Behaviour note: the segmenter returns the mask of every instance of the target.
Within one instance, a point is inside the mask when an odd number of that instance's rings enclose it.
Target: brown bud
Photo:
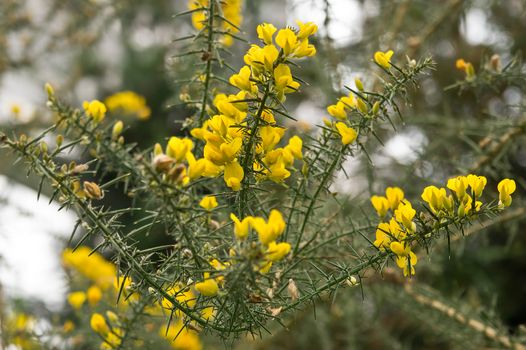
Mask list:
[[[277,316],[281,313],[282,307],[277,307],[279,308],[269,308],[267,309],[271,314],[274,318],[275,317]]]
[[[89,168],[90,167],[86,164],[80,164],[73,167],[73,169],[69,173],[73,175],[81,173],[88,170]]]
[[[493,70],[497,71],[495,72],[500,72],[501,70],[501,63],[500,56],[497,54],[493,54],[490,60],[490,64]]]
[[[290,297],[291,297],[292,301],[294,301],[298,300],[300,294],[296,284],[294,280],[289,278],[287,290]]]
[[[206,61],[210,60],[211,56],[211,53],[208,51],[204,51],[201,57],[201,60],[206,62]]]
[[[185,172],[186,168],[183,164],[176,164],[175,166],[168,171],[168,178],[173,181],[178,182],[182,181],[183,177],[185,176]]]
[[[210,229],[214,230],[218,230],[220,227],[220,226],[219,222],[218,222],[214,220],[210,220],[209,223],[209,225]]]
[[[164,154],[159,154],[154,157],[152,161],[152,165],[155,170],[161,172],[165,172],[169,170],[172,166],[172,165],[175,161],[174,159]]]
[[[84,190],[84,192],[88,198],[93,199],[102,199],[104,196],[103,192],[100,188],[96,183],[92,182],[85,181],[83,184]]]

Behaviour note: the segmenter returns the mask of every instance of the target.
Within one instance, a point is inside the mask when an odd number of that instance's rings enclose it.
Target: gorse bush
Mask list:
[[[202,349],[201,335],[210,333],[228,342],[249,334],[257,338],[298,311],[320,299],[335,298],[341,288],[362,288],[364,278],[385,273],[409,280],[418,274],[419,262],[432,255],[435,247],[466,231],[474,222],[502,215],[512,204],[517,183],[501,173],[486,179],[479,166],[462,174],[452,174],[441,185],[431,178],[426,186],[408,191],[393,185],[372,196],[362,210],[343,211],[343,195],[333,192],[337,174],[344,173],[346,160],[368,155],[367,142],[383,143],[377,130],[395,126],[411,104],[409,92],[419,87],[419,81],[437,67],[431,57],[413,58],[392,50],[365,53],[375,65],[365,83],[357,78],[353,87],[341,86],[345,93],[326,108],[327,115],[321,124],[301,128],[287,108],[287,98],[301,93],[310,80],[302,75],[302,65],[316,56],[317,24],[298,21],[294,27],[277,28],[271,23],[262,23],[255,28],[258,39],[243,55],[244,66],[232,68],[226,58],[227,48],[243,40],[241,1],[191,0],[183,16],[190,16],[195,32],[176,41],[184,52],[178,59],[197,62],[180,100],[193,114],[180,125],[182,131],[144,149],[126,141],[127,115],[146,120],[152,115],[145,98],[131,91],[118,92],[104,100],[85,101],[81,107],[70,106],[50,84],[46,84],[47,106],[55,117],[53,125],[34,136],[1,134],[2,146],[24,161],[29,173],[41,179],[40,187],[51,185],[53,198],[65,209],[75,212],[78,218],[70,240],[74,245],[63,252],[63,262],[74,290],[67,297],[78,321],[67,321],[58,333],[72,348],[97,347],[104,349],[159,348],[168,344],[177,349]],[[459,60],[456,67],[466,72],[466,79],[458,84],[467,90],[481,78],[471,63]],[[129,198],[124,207],[111,207],[105,197],[122,192]],[[169,242],[145,247],[140,240],[151,234],[167,236]],[[75,336],[80,324],[90,325],[90,336]],[[500,76],[504,71],[494,62],[487,76]],[[31,341],[20,338],[13,343],[31,349]],[[82,159],[67,159],[66,154],[83,154]],[[89,249],[85,243],[96,238],[97,245]],[[17,328],[26,329],[27,321],[21,320]],[[111,262],[100,254],[112,255]]]

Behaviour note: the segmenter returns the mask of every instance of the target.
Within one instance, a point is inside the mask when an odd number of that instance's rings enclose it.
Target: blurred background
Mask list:
[[[480,165],[486,145],[504,135],[511,125],[524,124],[525,69],[520,58],[526,51],[526,3],[522,1],[403,0],[391,1],[367,0],[245,0],[241,36],[250,42],[256,41],[255,25],[266,21],[278,27],[295,24],[296,20],[315,22],[320,27],[314,43],[319,53],[310,61],[301,63],[302,93],[291,95],[286,104],[299,130],[309,130],[327,115],[325,108],[345,92],[344,86],[354,87],[354,78],[360,78],[371,91],[380,80],[372,60],[374,51],[394,49],[394,63],[431,55],[437,64],[437,69],[408,94],[408,104],[401,103],[404,120],[394,120],[395,128],[382,124],[377,132],[383,145],[373,138],[366,143],[367,155],[350,160],[332,188],[348,197],[351,215],[370,215],[369,197],[392,185],[403,187],[408,198],[418,197],[422,188],[475,168],[489,179],[488,187],[494,188],[499,178],[508,177],[516,179],[519,193],[525,194],[526,146],[523,132]],[[194,112],[179,101],[179,95],[193,92],[185,81],[195,72],[192,58],[177,56],[186,50],[186,44],[174,40],[193,32],[189,16],[173,17],[188,8],[185,0],[67,0],[1,0],[0,5],[0,128],[7,133],[35,134],[49,126],[54,117],[46,111],[44,82],[52,83],[61,98],[78,107],[84,100],[103,99],[119,91],[132,91],[144,97],[151,112],[148,118],[129,117],[123,120],[128,127],[125,138],[142,150],[181,132],[181,123]],[[488,344],[484,332],[476,331],[415,300],[409,293],[401,293],[399,279],[375,276],[358,287],[341,292],[335,302],[322,300],[291,319],[287,329],[277,327],[261,341],[241,341],[238,348],[281,349],[341,349],[346,348],[391,349],[431,349],[482,348]],[[514,199],[514,212],[504,221],[478,229],[451,244],[433,247],[432,258],[422,260],[416,281],[432,300],[443,300],[471,317],[485,321],[504,335],[525,335],[526,314],[526,247],[524,202]],[[37,181],[26,174],[10,155],[0,152],[0,300],[12,302],[20,309],[36,311],[44,320],[65,312],[68,285],[59,260],[75,222],[74,214],[57,210],[58,206],[49,202],[50,189],[44,187],[43,196],[36,200]],[[509,78],[463,90],[451,86],[465,77],[454,65],[459,57],[473,63],[477,73],[483,71],[496,53],[503,67],[513,66]],[[249,44],[236,41],[224,59],[237,71]],[[127,203],[125,197],[106,198],[104,202],[117,208]],[[216,68],[215,73],[230,76],[227,67]],[[72,160],[86,156],[72,154]],[[217,91],[229,89],[218,84]],[[148,237],[158,243],[161,238]]]

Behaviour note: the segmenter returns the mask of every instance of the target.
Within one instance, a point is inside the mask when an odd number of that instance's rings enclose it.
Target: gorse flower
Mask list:
[[[463,59],[457,59],[456,64],[456,68],[465,72],[466,76],[466,79],[470,80],[474,78],[475,76],[475,70],[472,64],[473,63],[467,62]]]
[[[138,119],[145,120],[149,118],[151,114],[151,110],[146,103],[146,99],[142,96],[132,91],[122,91],[109,96],[105,99],[104,103],[109,111],[112,113],[125,115],[126,116],[136,116]]]
[[[392,50],[390,50],[386,52],[377,51],[374,55],[374,60],[377,64],[386,69],[389,69],[391,66],[390,60],[394,53]]]
[[[107,111],[107,107],[101,102],[97,100],[92,100],[91,102],[85,101],[83,103],[83,107],[87,115],[90,117],[97,123],[101,122],[105,117]]]
[[[73,292],[68,294],[67,298],[68,302],[73,308],[77,310],[80,309],[86,300],[86,293],[82,291],[76,291],[78,292]]]
[[[239,28],[243,19],[242,10],[243,0],[223,0],[219,2],[221,9],[215,9],[216,13],[220,11],[225,20],[220,20],[219,16],[214,20],[220,22],[219,29],[225,33],[221,39],[222,43],[227,47],[233,45],[233,40],[232,35],[239,32]],[[188,9],[193,10],[191,19],[194,28],[200,31],[207,28],[208,22],[207,24],[208,18],[207,9],[210,5],[209,0],[188,0]]]
[[[498,186],[499,198],[499,205],[506,207],[510,206],[512,201],[511,194],[513,194],[514,193],[516,189],[516,185],[514,180],[508,179],[503,179],[503,180],[499,182]]]
[[[219,291],[219,287],[218,284],[215,279],[211,278],[210,277],[210,273],[206,272],[203,275],[203,281],[195,284],[195,289],[200,293],[205,296],[210,297],[216,296]]]
[[[357,136],[357,132],[352,128],[347,126],[346,124],[342,122],[338,122],[337,124],[336,122],[336,128],[341,137],[341,142],[345,145],[351,144],[352,143],[356,140]]]
[[[425,203],[424,207],[433,214],[430,219],[425,219],[424,212],[418,214],[409,201],[405,199],[403,191],[396,187],[391,187],[386,190],[386,196],[372,195],[371,202],[381,221],[377,227],[374,246],[381,251],[391,251],[396,257],[396,263],[403,271],[404,277],[415,274],[414,268],[418,260],[411,248],[416,239],[418,229],[424,230],[423,234],[427,237],[435,230],[440,230],[440,225],[450,220],[457,222],[468,222],[474,219],[483,209],[483,202],[478,200],[482,195],[488,180],[484,176],[470,175],[451,178],[447,181],[448,194],[446,188],[439,188],[435,186],[427,186],[420,196]],[[503,207],[508,206],[511,202],[510,194],[515,191],[515,181],[504,178],[498,185],[499,197],[499,205]],[[392,212],[390,219],[387,215]]]
[[[218,206],[218,203],[215,196],[206,196],[204,197],[203,197],[199,204],[202,208],[208,211],[210,211]]]

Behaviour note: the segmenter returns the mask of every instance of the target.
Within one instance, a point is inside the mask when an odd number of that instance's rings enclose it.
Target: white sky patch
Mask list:
[[[54,203],[48,205],[49,199],[42,195],[37,202],[37,196],[34,190],[10,181],[5,176],[0,176],[0,196],[7,199],[8,205],[0,205],[0,255],[2,259],[0,263],[0,280],[8,296],[39,299],[46,303],[49,308],[56,309],[60,308],[65,300],[66,286],[60,262],[61,245],[58,239],[68,237],[75,224],[75,219],[73,215],[64,211],[58,212],[58,205]]]
[[[382,156],[386,156],[394,159],[401,164],[410,164],[418,159],[420,154],[428,143],[428,139],[423,132],[416,128],[410,128],[394,136],[385,143],[385,147],[381,155],[375,159],[375,163],[382,162]]]
[[[362,38],[363,31],[364,15],[362,6],[357,0],[328,0],[330,7],[329,15],[331,20],[328,27],[328,34],[334,41],[334,46],[339,47],[344,46],[358,41]],[[325,1],[321,0],[289,0],[288,18],[292,19],[286,24],[297,27],[295,21],[300,19],[303,23],[310,21],[316,23],[320,28],[320,33],[324,34],[324,29],[322,25],[325,19]]]
[[[470,45],[495,45],[499,47],[504,47],[508,45],[509,40],[508,36],[497,28],[494,23],[491,22],[487,14],[483,9],[477,8],[471,8],[466,13],[465,19],[461,20],[460,29],[461,33]]]

